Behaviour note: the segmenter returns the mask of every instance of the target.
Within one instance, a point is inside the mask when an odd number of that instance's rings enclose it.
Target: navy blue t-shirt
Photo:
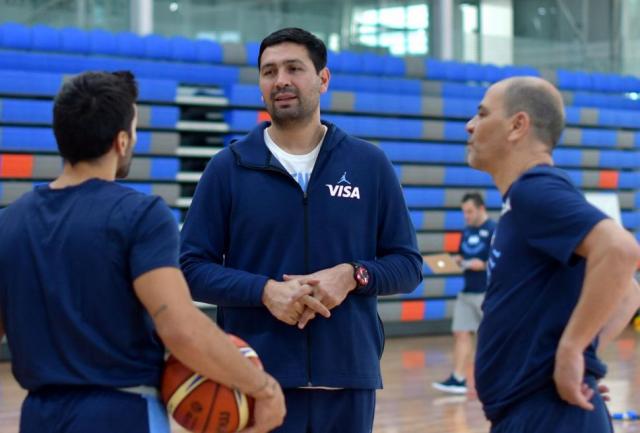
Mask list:
[[[476,387],[486,415],[491,421],[499,418],[510,405],[539,389],[553,385],[554,360],[559,340],[581,293],[585,270],[585,260],[573,252],[596,224],[607,216],[588,203],[562,170],[549,166],[537,166],[525,173],[514,182],[503,198],[503,207],[492,244],[487,269],[488,287],[483,306],[484,317],[479,328],[475,367]],[[606,372],[606,367],[596,356],[597,341],[593,341],[585,352],[586,370],[597,377],[602,377]]]
[[[119,387],[142,385],[158,386],[163,363],[164,349],[154,330],[153,322],[136,296],[132,284],[133,280],[148,271],[161,267],[178,267],[178,229],[175,219],[161,198],[145,195],[113,182],[91,179],[79,185],[61,189],[51,189],[46,185],[38,186],[4,210],[0,216],[0,306],[11,353],[13,374],[23,388],[34,390],[46,385],[96,385]]]
[[[489,256],[490,243],[496,224],[493,220],[488,219],[479,227],[468,226],[464,229],[461,240],[459,251],[464,260],[479,259],[486,262]],[[471,270],[465,270],[463,275],[465,284],[462,292],[471,293],[482,293],[486,291],[486,270],[477,271]]]

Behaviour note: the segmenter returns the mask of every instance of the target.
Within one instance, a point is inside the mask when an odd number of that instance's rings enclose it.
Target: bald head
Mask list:
[[[564,128],[565,121],[563,100],[558,90],[549,82],[537,77],[512,77],[495,84],[503,88],[504,106],[507,116],[511,116],[519,112],[524,112],[528,114],[534,135],[552,150],[556,145]]]

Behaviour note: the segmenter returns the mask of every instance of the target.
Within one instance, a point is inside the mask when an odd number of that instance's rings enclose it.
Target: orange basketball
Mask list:
[[[165,364],[161,386],[161,396],[167,407],[167,411],[175,420],[180,425],[191,432],[198,433],[231,433],[242,429],[249,423],[254,400],[239,391],[217,383],[194,372],[170,354]],[[245,342],[241,339],[232,335],[228,335],[244,356],[249,359],[257,366],[262,369],[262,365],[255,351]]]

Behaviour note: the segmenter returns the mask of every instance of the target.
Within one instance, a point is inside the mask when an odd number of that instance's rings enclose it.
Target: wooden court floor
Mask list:
[[[385,389],[379,392],[374,433],[488,433],[489,426],[483,416],[480,404],[473,395],[461,396],[450,396],[432,389],[431,382],[445,378],[450,372],[452,338],[448,336],[436,337],[388,338],[382,364]],[[611,388],[609,408],[612,413],[631,409],[640,412],[640,334],[630,329],[618,340],[605,349],[602,355],[609,367],[609,374],[604,382]],[[25,394],[17,385],[10,373],[10,364],[0,362],[0,433],[17,433],[20,404]],[[615,421],[615,433],[640,433],[640,421],[621,422]],[[185,431],[174,426],[172,433],[181,433]]]

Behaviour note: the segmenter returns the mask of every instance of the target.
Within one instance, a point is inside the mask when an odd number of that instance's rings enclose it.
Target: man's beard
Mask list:
[[[309,102],[302,98],[297,90],[286,89],[282,91],[274,93],[271,98],[271,106],[267,108],[273,123],[282,126],[303,123],[311,118],[317,106],[311,107],[309,106]],[[284,108],[276,108],[276,98],[279,93],[286,93],[293,93],[296,97],[295,102],[297,105]]]

